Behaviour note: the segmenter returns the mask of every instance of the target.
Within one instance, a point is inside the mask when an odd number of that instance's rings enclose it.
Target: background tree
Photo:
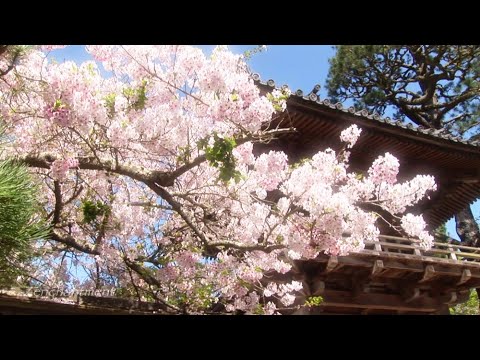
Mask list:
[[[271,124],[286,107],[289,89],[279,89],[263,95],[255,83],[242,56],[233,54],[225,47],[217,47],[208,58],[200,49],[187,46],[88,46],[87,50],[95,60],[79,64],[50,62],[44,53],[52,48],[29,49],[27,54],[16,59],[0,57],[0,69],[9,69],[0,82],[0,115],[4,118],[9,141],[5,146],[4,156],[26,164],[41,182],[41,198],[46,219],[52,227],[48,238],[36,243],[43,255],[30,265],[30,275],[45,286],[68,288],[120,288],[123,295],[156,301],[173,313],[194,313],[214,311],[268,313],[301,305],[295,302],[304,285],[289,275],[297,259],[312,259],[322,252],[341,255],[362,249],[365,242],[378,239],[377,221],[383,221],[376,211],[362,209],[366,203],[395,215],[397,231],[420,238],[423,248],[429,248],[433,240],[421,216],[405,213],[408,206],[416,203],[437,187],[432,176],[422,175],[398,184],[399,161],[388,153],[376,159],[365,177],[348,172],[348,156],[344,151],[354,145],[362,131],[354,125],[341,133],[344,149],[337,152],[327,149],[298,164],[289,164],[285,153],[276,151],[254,156],[253,145],[295,130]],[[102,66],[111,76],[103,77],[98,66]],[[279,195],[274,199],[268,196],[273,192]]]
[[[450,45],[401,45],[397,46],[385,45],[343,45],[336,47],[336,54],[330,61],[330,68],[327,80],[327,88],[330,96],[336,100],[353,99],[356,105],[383,114],[389,107],[395,111],[395,117],[427,128],[444,129],[456,135],[469,138],[478,133],[479,120],[480,78],[480,46]]]
[[[327,87],[329,94],[335,101],[353,99],[355,105],[377,112],[382,115],[389,110],[394,111],[394,117],[427,128],[441,129],[456,136],[475,141],[480,138],[480,46],[474,45],[336,45],[336,54],[330,61],[330,68],[327,80]],[[480,231],[470,208],[468,207],[455,215],[457,233],[464,244],[480,247]]]
[[[450,309],[450,313],[454,315],[480,315],[480,307],[478,295],[477,291],[471,290],[469,298],[465,303],[459,304]]]
[[[0,287],[7,287],[15,284],[17,276],[25,274],[24,267],[34,255],[33,247],[35,241],[47,236],[48,230],[43,220],[40,216],[41,210],[38,198],[39,185],[34,180],[25,166],[7,161],[1,161],[0,166]]]

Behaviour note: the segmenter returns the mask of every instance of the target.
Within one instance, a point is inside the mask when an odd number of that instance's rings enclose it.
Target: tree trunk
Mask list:
[[[462,242],[469,246],[480,247],[480,232],[479,227],[475,219],[471,210],[470,206],[468,206],[460,212],[455,215],[456,227],[456,231]],[[480,288],[476,289],[478,295],[480,300]],[[480,309],[480,303],[479,305],[479,311]]]
[[[455,215],[456,228],[457,233],[461,240],[463,244],[468,245],[466,246],[480,247],[480,230],[471,210],[470,206],[467,207]]]

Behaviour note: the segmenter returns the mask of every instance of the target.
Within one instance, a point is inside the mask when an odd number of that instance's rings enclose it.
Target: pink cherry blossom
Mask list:
[[[347,148],[351,148],[354,146],[358,139],[360,135],[362,130],[358,128],[356,124],[352,125],[348,128],[342,131],[340,137],[341,141],[346,142],[347,144]]]
[[[384,156],[380,156],[380,157],[376,159],[368,171],[370,178],[375,184],[380,184],[383,182],[390,184],[394,184],[397,180],[396,178],[398,174],[400,165],[398,161],[394,156],[387,152]]]

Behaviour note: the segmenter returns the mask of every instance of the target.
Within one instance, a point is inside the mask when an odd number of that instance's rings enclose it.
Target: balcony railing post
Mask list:
[[[457,260],[457,258],[455,252],[451,246],[448,246],[448,251],[450,251],[450,258],[453,260]]]
[[[421,250],[416,242],[412,241],[414,242],[411,242],[411,243],[414,248],[414,255],[421,256],[422,256],[422,254]]]

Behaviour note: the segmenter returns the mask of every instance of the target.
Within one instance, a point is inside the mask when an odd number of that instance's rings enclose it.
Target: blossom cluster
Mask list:
[[[355,144],[360,136],[361,132],[361,129],[355,124],[342,131],[340,137],[341,141],[346,142],[347,144],[347,148],[352,148]]]
[[[79,164],[78,160],[74,158],[69,158],[65,159],[58,159],[53,162],[51,166],[51,174],[54,179],[60,181],[64,180],[69,170],[72,169],[77,168]]]

